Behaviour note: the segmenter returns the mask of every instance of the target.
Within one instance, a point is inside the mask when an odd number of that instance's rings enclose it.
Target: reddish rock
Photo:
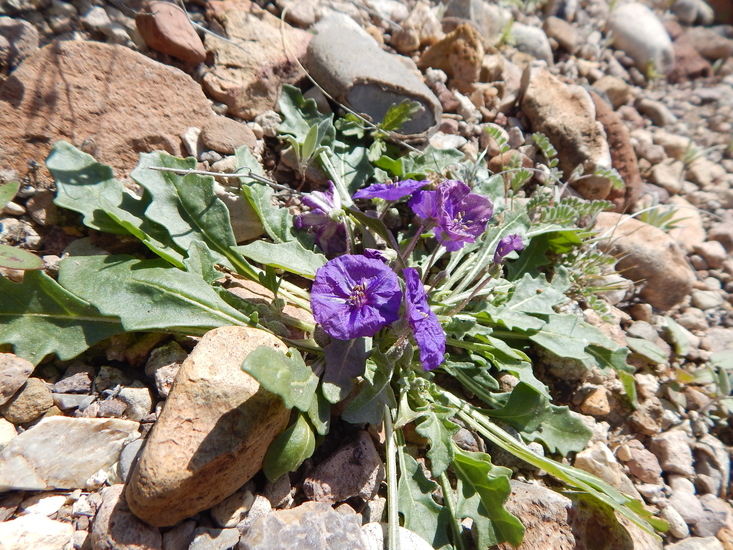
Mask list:
[[[488,165],[489,170],[493,173],[498,173],[508,168],[511,164],[514,157],[519,157],[520,161],[520,166],[524,168],[533,168],[533,163],[530,158],[516,150],[509,150],[490,159]]]
[[[624,212],[630,209],[637,201],[641,192],[642,182],[637,162],[637,158],[630,140],[630,135],[628,130],[621,119],[605,101],[596,92],[590,92],[596,111],[596,120],[603,125],[611,155],[612,165],[619,173],[623,179],[625,184],[623,189],[612,188],[607,199],[612,201],[616,206],[616,212]]]
[[[163,1],[155,0],[144,3],[142,10],[136,15],[135,20],[138,31],[149,48],[187,62],[197,64],[204,61],[206,54],[202,41],[196,32],[183,9],[174,3]]]
[[[665,311],[682,302],[690,293],[696,278],[695,272],[689,267],[684,253],[676,242],[660,229],[627,216],[613,213],[601,213],[597,219],[595,229],[599,231],[599,249],[619,259],[616,268],[624,277],[643,285],[640,296],[655,308]]]
[[[429,67],[442,70],[447,74],[449,78],[462,84],[466,84],[478,81],[484,54],[481,34],[470,24],[463,24],[427,49],[420,58],[418,65],[420,69],[424,71]]]
[[[125,47],[89,41],[62,41],[49,44],[25,60],[0,87],[0,120],[14,122],[0,125],[0,168],[14,168],[23,177],[28,170],[28,160],[32,159],[42,164],[55,142],[64,139],[92,154],[101,162],[111,165],[122,175],[130,171],[137,165],[139,153],[162,148],[173,154],[181,155],[180,135],[190,126],[203,126],[213,114],[208,100],[197,83],[180,70],[161,64]]]
[[[238,147],[245,145],[251,149],[255,148],[256,142],[256,138],[253,132],[249,127],[242,123],[229,118],[217,116],[211,119],[202,129],[201,137],[205,146],[209,149],[227,155],[233,154]]]
[[[709,62],[697,52],[684,33],[684,29],[675,20],[669,20],[664,23],[665,28],[674,41],[673,46],[675,57],[675,63],[674,67],[667,76],[668,81],[674,83],[678,83],[703,77],[709,77],[712,73],[712,68]]]
[[[303,60],[311,37],[309,33],[284,24],[281,32],[281,20],[248,0],[223,0],[207,2],[207,16],[220,24],[233,44],[211,35],[205,35],[206,50],[214,54],[215,67],[203,77],[203,86],[213,98],[226,104],[229,108],[229,113],[248,120],[269,109],[275,109],[282,83],[294,83],[306,75],[296,60]]]

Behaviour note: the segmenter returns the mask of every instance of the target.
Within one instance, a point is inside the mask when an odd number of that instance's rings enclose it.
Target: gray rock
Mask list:
[[[37,50],[39,46],[39,34],[35,27],[26,20],[0,16],[0,37],[4,38],[7,42],[8,48],[4,61],[10,68],[14,68],[22,62],[27,57]]]
[[[178,550],[187,549],[193,540],[196,523],[195,521],[190,520],[182,522],[163,534],[162,545],[163,550]]]
[[[122,482],[126,482],[137,461],[141,449],[144,443],[144,438],[139,438],[127,444],[123,449],[120,454],[118,467],[118,471]]]
[[[261,345],[283,351],[288,348],[270,333],[247,327],[228,326],[211,330],[203,337],[181,367],[174,386],[141,454],[127,486],[127,500],[132,511],[152,525],[170,526],[218,503],[242,486],[260,470],[268,446],[286,425],[290,414],[279,397],[261,388],[257,381],[241,369],[241,364],[250,351]]]
[[[224,528],[236,527],[247,515],[252,507],[255,500],[255,496],[248,486],[247,485],[211,508],[210,513],[217,525]]]
[[[362,526],[362,533],[366,541],[368,550],[382,550],[388,547],[389,541],[388,527],[386,523],[379,523],[375,521],[366,524]],[[399,525],[398,531],[399,535],[399,548],[402,550],[432,550],[434,547],[415,533]]]
[[[71,365],[66,371],[61,379],[53,385],[53,393],[87,393],[91,392],[92,386],[92,381],[94,377],[94,368],[79,362]]]
[[[699,537],[691,537],[675,544],[667,545],[664,550],[724,550],[724,546],[722,544],[717,538],[713,537],[697,538]]]
[[[695,469],[698,475],[703,475],[708,476],[714,481],[715,485],[713,492],[715,494],[720,494],[728,485],[730,481],[730,459],[726,448],[721,441],[709,434],[708,433],[693,445],[693,449],[695,458]]]
[[[337,451],[322,462],[311,472],[303,483],[303,490],[308,498],[315,501],[332,503],[341,502],[356,495],[366,500],[370,500],[376,493],[385,475],[384,466],[371,438],[367,432],[362,431],[356,440],[341,447]]]
[[[675,59],[671,41],[667,32],[655,14],[645,5],[636,2],[632,2],[618,6],[611,14],[608,21],[608,26],[613,34],[613,46],[623,51],[633,59],[638,69],[643,73],[652,68],[658,73],[666,74],[673,68]]]
[[[259,518],[267,515],[272,512],[272,507],[269,500],[263,496],[258,494],[255,497],[254,501],[251,505],[251,507],[242,520],[237,524],[237,528],[242,534],[246,533]]]
[[[698,498],[694,493],[694,487],[688,479],[674,476],[676,479],[672,478],[668,481],[673,491],[668,501],[670,505],[678,512],[688,525],[693,526],[704,519],[705,513],[702,505]]]
[[[262,517],[255,521],[248,532],[244,533],[237,546],[237,550],[290,550],[294,548],[301,550],[367,550],[357,516],[340,514],[325,503],[307,502],[300,506],[287,510],[277,511]]]
[[[650,449],[658,458],[663,471],[669,473],[690,476],[694,476],[693,460],[689,436],[684,432],[680,430],[673,430],[656,435],[652,439]]]
[[[153,350],[145,366],[145,374],[149,377],[155,379],[158,392],[162,397],[167,397],[176,375],[180,366],[189,354],[175,341],[172,341]],[[160,370],[164,371],[159,374]]]
[[[0,450],[7,446],[8,443],[17,435],[17,431],[15,426],[11,423],[3,418],[0,418]]]
[[[37,514],[28,514],[9,521],[0,523],[0,539],[3,550],[63,550],[72,540],[74,529],[70,523],[53,520],[45,516]]]
[[[107,389],[112,389],[119,385],[124,386],[130,384],[130,377],[121,370],[114,367],[106,366],[102,366],[94,380],[94,386],[97,392],[101,392]]]
[[[126,416],[131,420],[140,421],[152,411],[153,407],[153,401],[150,389],[146,387],[136,387],[126,387],[121,390],[118,395],[118,399],[127,405],[125,412]]]
[[[116,462],[125,440],[136,434],[139,424],[131,421],[112,419],[85,419],[54,416],[45,419],[13,439],[0,453],[0,491],[11,490],[36,490],[85,488],[89,479],[99,470],[108,468]]]
[[[194,537],[187,550],[227,550],[233,547],[239,542],[240,534],[236,528],[220,529],[200,527],[194,530]]]
[[[91,541],[93,550],[135,550],[139,549],[152,550],[162,550],[162,538],[158,529],[142,521],[131,512],[125,500],[123,484],[117,484],[102,490],[103,503],[95,517],[91,533]]]
[[[95,398],[93,395],[77,394],[53,393],[52,396],[54,405],[63,411],[79,408],[83,404],[90,404]],[[89,403],[85,402],[89,401]]]
[[[363,525],[373,522],[381,522],[386,510],[386,498],[377,496],[366,503],[365,508],[361,511]]]
[[[651,100],[647,98],[639,98],[635,103],[635,107],[640,113],[649,117],[656,126],[663,127],[675,124],[678,119],[662,102]]]
[[[53,400],[52,393],[44,381],[38,378],[29,378],[21,390],[16,393],[13,397],[0,407],[0,413],[8,420],[17,425],[28,423],[38,418],[53,406]]]
[[[10,353],[0,353],[0,405],[4,405],[26,382],[34,368],[33,364],[27,360]]]
[[[704,517],[693,526],[692,530],[695,535],[699,537],[714,537],[728,523],[730,515],[730,507],[723,501],[714,495],[706,494],[698,497],[704,511]]]
[[[289,508],[293,501],[293,492],[289,474],[287,473],[281,476],[274,482],[267,481],[264,490],[264,496],[270,501],[272,508]]]
[[[511,28],[510,37],[515,48],[520,51],[531,55],[537,59],[545,61],[548,65],[552,65],[553,61],[552,49],[546,34],[541,28],[531,26],[518,23],[514,23]]]
[[[375,123],[381,122],[389,108],[407,98],[420,103],[423,107],[400,131],[405,134],[416,134],[421,133],[440,123],[442,112],[440,102],[420,78],[407,69],[397,56],[384,52],[372,38],[346,16],[328,16],[315,27],[318,34],[311,39],[306,56],[306,66],[311,74],[332,96],[348,105],[354,110],[368,114]]]
[[[662,509],[659,515],[661,519],[668,522],[669,526],[669,532],[675,537],[681,539],[688,537],[690,533],[689,528],[684,519],[674,507],[670,506],[667,506]]]
[[[691,294],[691,305],[694,307],[704,311],[718,307],[725,303],[725,299],[721,292],[722,291],[700,290],[694,289]]]

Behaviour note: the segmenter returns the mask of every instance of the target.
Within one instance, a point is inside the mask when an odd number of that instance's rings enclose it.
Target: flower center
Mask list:
[[[364,306],[367,302],[367,298],[366,293],[367,289],[367,285],[366,281],[362,280],[353,287],[349,296],[346,300],[347,304],[355,308]]]

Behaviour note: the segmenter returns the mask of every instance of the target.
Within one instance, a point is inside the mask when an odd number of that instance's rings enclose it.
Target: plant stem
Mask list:
[[[451,519],[451,527],[454,537],[454,542],[456,550],[465,550],[464,540],[462,534],[462,528],[458,521],[456,514],[455,505],[453,498],[453,490],[444,471],[440,476],[440,482],[443,494],[443,499],[449,511]]]
[[[397,500],[397,481],[396,460],[395,456],[396,450],[394,437],[395,437],[390,407],[385,405],[383,420],[385,430],[386,450],[386,463],[388,490],[388,545],[389,550],[400,550],[398,505]]]

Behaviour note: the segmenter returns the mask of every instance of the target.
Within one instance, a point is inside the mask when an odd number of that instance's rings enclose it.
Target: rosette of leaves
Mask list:
[[[589,493],[650,532],[665,527],[634,500],[593,476],[533,452],[526,444],[537,440],[555,457],[584,449],[591,432],[567,407],[554,405],[548,389],[532,372],[532,350],[540,349],[584,366],[618,371],[633,402],[633,379],[625,358],[628,352],[576,316],[558,312],[582,281],[582,274],[561,262],[565,255],[583,249],[593,233],[563,216],[564,200],[546,193],[533,201],[515,201],[501,174],[492,176],[481,163],[466,162],[459,151],[402,152],[392,144],[379,145],[380,155],[368,154],[377,137],[374,132],[359,131],[354,120],[335,123],[293,89],[285,89],[280,103],[284,121],[280,131],[309,146],[315,161],[332,176],[352,245],[362,248],[371,243],[390,243],[401,255],[406,268],[426,275],[426,302],[446,336],[446,354],[440,367],[427,372],[409,339],[396,339],[389,326],[370,336],[352,335],[321,347],[311,337],[313,327],[297,325],[307,332],[305,340],[292,341],[289,354],[255,349],[242,367],[297,412],[290,426],[271,444],[265,474],[272,479],[297,468],[313,452],[317,438],[329,432],[330,406],[351,396],[341,416],[347,422],[385,426],[389,521],[393,542],[400,524],[437,547],[466,547],[461,521],[470,516],[480,548],[503,542],[519,545],[524,532],[520,521],[505,510],[511,470],[492,464],[489,454],[463,450],[451,438],[461,426],[576,489]],[[306,234],[297,230],[291,213],[274,205],[272,187],[244,177],[241,192],[262,222],[268,238],[241,247],[235,244],[226,208],[213,193],[213,178],[190,173],[196,163],[161,153],[144,154],[131,176],[143,189],[140,197],[129,194],[108,167],[61,141],[46,162],[57,183],[57,205],[81,213],[84,225],[99,231],[136,237],[147,248],[146,258],[79,251],[61,262],[58,279],[29,272],[21,285],[0,277],[1,295],[28,296],[21,302],[0,301],[0,343],[13,345],[16,353],[37,363],[50,352],[67,360],[112,334],[127,331],[158,331],[196,334],[226,324],[257,326],[281,334],[288,317],[233,298],[220,283],[223,272],[262,282],[284,301],[310,308],[310,294],[294,278],[312,280],[327,261]],[[354,206],[352,194],[367,182],[384,181],[388,175],[419,181],[452,178],[470,182],[473,192],[492,199],[494,210],[485,232],[468,239],[460,249],[448,251],[429,236],[422,238],[409,223],[390,231],[381,220]],[[405,448],[404,430],[411,427],[426,440],[425,471]],[[516,234],[526,247],[509,262],[496,251],[500,244]],[[240,169],[261,170],[245,148],[236,152]],[[502,392],[497,379],[504,372],[519,379],[512,391]],[[59,340],[26,339],[28,333],[41,335],[62,328]],[[572,204],[576,214],[592,218],[597,206]],[[432,495],[439,485],[445,498],[439,503]],[[554,209],[549,215],[536,215],[545,205]]]

